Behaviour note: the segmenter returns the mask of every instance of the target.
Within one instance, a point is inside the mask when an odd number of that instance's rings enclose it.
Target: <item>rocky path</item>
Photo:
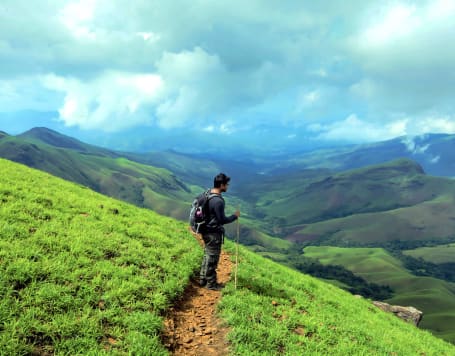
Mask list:
[[[216,316],[216,310],[217,304],[221,297],[221,291],[211,291],[204,288],[200,287],[196,281],[191,281],[187,287],[182,298],[179,303],[169,310],[169,313],[165,321],[165,330],[163,336],[164,343],[172,355],[228,355],[228,344],[226,340],[227,329]],[[224,283],[228,282],[230,278],[232,266],[229,255],[223,251],[222,252],[217,270],[219,282]]]

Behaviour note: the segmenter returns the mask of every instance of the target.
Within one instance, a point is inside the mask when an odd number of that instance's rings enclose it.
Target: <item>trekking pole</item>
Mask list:
[[[237,220],[237,227],[236,244],[236,248],[235,265],[235,269],[234,284],[236,290],[237,288],[237,280],[238,264],[239,246],[239,233],[240,229],[239,222],[239,217]],[[240,211],[240,205],[238,208],[238,211]]]

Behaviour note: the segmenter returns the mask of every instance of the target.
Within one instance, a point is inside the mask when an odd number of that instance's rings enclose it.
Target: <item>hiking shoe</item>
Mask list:
[[[206,286],[207,282],[208,281],[204,279],[200,279],[199,284],[200,287],[202,287]]]
[[[210,290],[220,291],[220,290],[224,288],[224,284],[217,283],[213,284],[207,285],[207,289]]]

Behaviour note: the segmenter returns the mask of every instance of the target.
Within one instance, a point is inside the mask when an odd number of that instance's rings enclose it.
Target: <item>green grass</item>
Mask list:
[[[185,218],[187,216],[181,216],[172,209],[166,210],[168,206],[166,202],[170,200],[174,201],[174,206],[178,206],[183,201],[189,200],[191,196],[188,187],[180,181],[168,170],[134,162],[124,158],[117,158],[115,152],[105,150],[80,143],[87,153],[78,149],[64,148],[57,148],[33,139],[29,140],[13,137],[8,137],[0,140],[0,156],[47,172],[51,174],[73,182],[81,184],[103,194],[143,207],[151,208],[153,210],[172,217]],[[154,191],[154,196],[150,197],[150,191]],[[179,208],[183,209],[183,205]]]
[[[269,190],[260,189],[259,206],[263,205],[262,209],[269,217],[281,217],[290,226],[347,216],[360,213],[388,211],[400,207],[411,206],[433,198],[435,194],[442,194],[440,192],[455,191],[455,184],[449,179],[425,176],[418,165],[413,161],[402,159],[381,164],[334,174],[325,173],[325,175],[302,175],[301,182],[295,182],[293,176],[288,178],[287,176],[275,178],[275,185]]]
[[[403,251],[403,253],[412,257],[417,258],[421,258],[426,261],[431,262],[436,264],[447,263],[455,263],[455,244],[445,244],[441,245],[432,247],[424,247],[411,250]]]
[[[342,245],[347,246],[352,245],[379,244],[394,240],[409,241],[444,240],[452,237],[455,230],[455,200],[451,194],[438,196],[434,199],[409,207],[395,209],[383,212],[356,214],[347,217],[329,220],[306,225],[296,233],[297,239],[314,238],[323,238],[326,243],[332,245]]]
[[[455,348],[451,345],[433,337],[429,332],[420,330],[389,314],[384,313],[372,305],[369,301],[357,299],[338,288],[270,261],[252,253],[240,246],[240,263],[238,269],[238,287],[236,291],[231,284],[225,289],[219,312],[232,329],[229,337],[233,345],[234,353],[240,355],[391,355],[455,355]],[[227,247],[234,253],[234,246],[229,241]]]
[[[0,137],[0,156],[44,171],[70,181],[81,184],[105,195],[147,208],[164,215],[187,222],[189,208],[194,197],[201,193],[205,188],[194,185],[194,181],[210,183],[211,178],[219,172],[219,168],[211,161],[191,159],[182,155],[170,153],[153,153],[144,155],[115,152],[89,145],[48,130],[38,129],[18,137],[10,136]],[[251,214],[255,209],[240,198],[230,196],[226,198],[228,207],[242,206],[242,219],[245,227],[249,227],[243,240],[273,250],[288,248],[289,243],[281,239],[275,238],[261,230],[261,226]],[[165,168],[160,168],[148,164],[160,165]],[[173,174],[167,169],[172,169]]]
[[[1,178],[0,183],[0,318],[1,322],[0,349],[3,354],[27,355],[36,352],[54,352],[58,354],[151,354],[166,353],[159,339],[162,323],[161,316],[175,298],[182,293],[201,256],[201,250],[190,236],[182,223],[101,195],[51,176],[0,159]]]
[[[260,223],[256,227],[270,234],[293,241],[324,240],[325,244],[340,245],[379,244],[398,239],[407,241],[445,239],[451,238],[455,229],[455,185],[452,179],[425,175],[420,166],[411,160],[401,159],[338,173],[323,171],[304,171],[297,173],[266,177],[245,187],[242,192],[250,203],[255,202],[255,216]]]
[[[426,176],[419,165],[407,158],[392,161],[337,173],[325,169],[305,170],[278,175],[257,176],[252,166],[249,170],[244,165],[228,164],[236,173],[234,190],[238,196],[228,194],[228,207],[241,206],[244,229],[241,241],[255,250],[265,249],[269,252],[282,252],[289,248],[289,243],[283,240],[297,241],[318,239],[334,245],[354,245],[374,243],[378,244],[397,239],[406,240],[451,239],[455,226],[455,185],[451,179]],[[187,221],[189,202],[204,189],[195,185],[206,184],[221,169],[220,162],[193,158],[170,152],[162,153],[136,154],[116,152],[85,144],[74,139],[43,128],[37,128],[22,135],[0,137],[0,156],[17,161],[83,185],[102,193],[183,221]],[[294,163],[298,165],[298,161],[292,160],[285,164]],[[148,164],[158,165],[165,168],[157,168]]]
[[[393,304],[416,307],[424,312],[424,317],[420,325],[422,328],[429,329],[437,335],[455,343],[454,319],[455,315],[455,284],[430,277],[418,277],[413,275],[403,267],[401,262],[381,248],[345,248],[326,246],[309,246],[304,249],[306,256],[317,259],[323,264],[340,265],[350,270],[357,275],[372,283],[382,284],[391,286],[396,296],[386,301]]]
[[[0,330],[0,354],[11,355],[49,354],[62,355],[163,355],[168,353],[160,341],[164,313],[185,288],[191,275],[197,271],[203,251],[186,229],[186,224],[99,194],[82,187],[8,161],[0,160]],[[455,347],[372,306],[368,301],[356,299],[340,289],[282,266],[240,247],[240,264],[238,270],[238,290],[230,281],[223,292],[218,314],[230,328],[231,353],[237,355],[367,355],[454,355]],[[225,247],[233,254],[235,246],[228,240]]]

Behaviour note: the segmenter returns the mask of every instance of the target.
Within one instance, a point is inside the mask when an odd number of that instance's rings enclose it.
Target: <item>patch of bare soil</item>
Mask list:
[[[228,330],[216,316],[216,311],[217,305],[221,297],[221,291],[212,291],[200,286],[197,281],[191,281],[187,287],[182,298],[174,307],[170,308],[164,324],[165,326],[162,338],[164,343],[172,355],[227,355],[229,350],[226,338]],[[224,283],[228,282],[230,278],[232,266],[229,255],[226,252],[222,251],[217,271],[219,283]]]

